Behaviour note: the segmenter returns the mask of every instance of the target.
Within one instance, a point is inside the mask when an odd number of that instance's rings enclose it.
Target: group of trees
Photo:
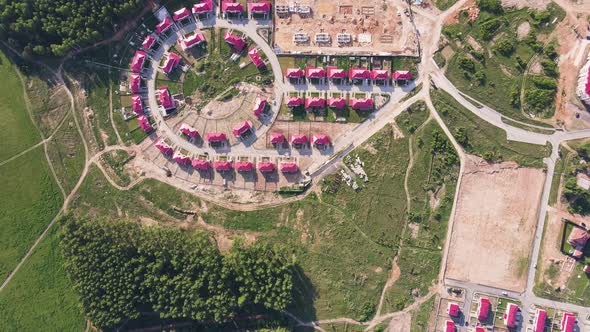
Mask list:
[[[26,58],[35,55],[51,55],[62,56],[75,46],[82,46],[100,40],[106,32],[113,31],[114,24],[122,19],[136,12],[146,2],[139,0],[104,0],[100,1],[82,0],[73,1],[69,0],[0,0],[0,40],[6,40],[13,47],[21,51]]]
[[[228,254],[222,255],[205,233],[160,227],[143,227],[135,223],[123,221],[113,222],[101,219],[93,220],[68,216],[62,221],[61,244],[66,268],[80,297],[85,313],[99,327],[113,327],[128,319],[137,319],[142,312],[157,312],[163,319],[192,319],[198,321],[223,322],[240,314],[267,312],[271,310],[284,310],[292,301],[293,282],[292,278],[293,264],[285,258],[277,248],[257,243],[249,246],[235,245]]]

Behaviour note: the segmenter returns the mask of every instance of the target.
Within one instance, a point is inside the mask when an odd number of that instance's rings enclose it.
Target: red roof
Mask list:
[[[244,10],[242,4],[238,2],[222,1],[222,12],[236,13],[243,12]]]
[[[253,168],[253,163],[249,161],[237,161],[235,164],[235,166],[236,170],[241,171],[251,171]]]
[[[349,104],[353,109],[358,110],[368,110],[373,108],[373,100],[370,98],[352,98],[349,100]]]
[[[306,73],[306,77],[309,78],[321,78],[326,77],[326,71],[321,67],[313,67],[309,66],[305,68]]]
[[[486,332],[484,328],[482,327],[476,327],[475,330],[475,332]]]
[[[149,121],[145,115],[139,115],[137,119],[139,125],[142,129],[145,132],[149,132],[152,130],[152,126],[150,125]]]
[[[297,164],[294,162],[283,162],[279,164],[279,167],[281,172],[290,173],[297,172],[298,168]]]
[[[266,99],[261,97],[257,97],[253,108],[254,114],[257,117],[261,115],[267,105],[267,101]]]
[[[162,107],[167,110],[175,107],[174,100],[172,99],[166,86],[163,86],[158,89],[158,95],[159,101]]]
[[[270,172],[274,171],[275,167],[275,164],[271,162],[261,162],[259,163],[258,164],[258,169],[262,172]]]
[[[585,265],[584,270],[583,268],[583,272],[590,274],[590,265]]]
[[[371,79],[376,80],[387,80],[389,77],[389,73],[387,70],[375,69],[371,71]]]
[[[291,135],[290,139],[290,143],[293,144],[304,144],[308,143],[308,137],[305,135]]]
[[[279,133],[271,133],[271,140],[270,140],[272,144],[277,144],[282,143],[285,141],[285,137],[283,134]]]
[[[225,134],[224,133],[216,132],[214,133],[207,133],[206,136],[206,140],[209,142],[221,142],[226,140],[227,138]]]
[[[568,238],[568,243],[575,247],[585,247],[586,244],[590,238],[586,229],[578,226],[574,226]]]
[[[330,144],[330,140],[329,136],[325,135],[313,135],[312,138],[312,143],[318,145],[326,145]]]
[[[249,56],[252,62],[259,68],[265,66],[265,65],[263,60],[259,54],[256,48],[251,48],[248,53]]]
[[[200,3],[194,4],[192,10],[193,14],[201,14],[206,13],[212,11],[213,6],[212,5],[212,1],[210,0],[204,0],[206,1]]]
[[[243,50],[246,45],[246,42],[241,38],[236,35],[235,35],[228,32],[224,35],[224,40],[228,43],[232,45],[235,49],[239,51]]]
[[[137,115],[143,114],[143,106],[142,102],[141,97],[140,95],[135,95],[131,97],[132,105],[132,109],[134,113],[139,114]]]
[[[517,305],[513,303],[509,303],[503,316],[505,325],[509,328],[515,327],[516,323],[516,317],[518,309]]]
[[[350,69],[349,70],[349,78],[352,79],[368,79],[370,78],[370,74],[369,70],[361,68],[352,68]]]
[[[156,38],[152,35],[148,35],[144,40],[142,43],[142,47],[147,50],[152,48],[151,47],[154,45]]]
[[[288,78],[301,78],[304,74],[303,70],[299,68],[288,68],[285,73],[285,76]]]
[[[137,50],[134,55],[131,62],[131,70],[137,72],[141,71],[143,67],[147,55],[144,51],[138,50]]]
[[[178,151],[175,151],[173,156],[172,157],[173,160],[180,164],[186,165],[187,164],[191,162],[191,159],[187,156]]]
[[[155,145],[158,150],[163,153],[169,155],[171,155],[173,151],[173,149],[166,143],[160,138],[159,138],[155,141]]]
[[[488,298],[480,298],[479,303],[479,305],[477,311],[478,320],[483,321],[487,319],[489,313],[490,307],[490,302]]]
[[[140,91],[141,79],[140,74],[136,73],[132,73],[129,78],[130,88],[131,91],[135,93],[141,92]]]
[[[453,321],[447,320],[445,323],[445,332],[455,332],[455,323]]]
[[[346,70],[337,68],[338,67],[332,66],[328,66],[327,68],[327,72],[328,78],[333,79],[343,79],[347,77],[347,75]]]
[[[289,99],[287,99],[287,106],[292,107],[300,106],[303,103],[303,99],[300,97],[289,97]]]
[[[460,308],[459,310],[459,305],[456,303],[450,303],[448,304],[447,313],[452,317],[457,317],[459,314]]]
[[[244,121],[240,123],[233,128],[232,132],[234,136],[239,137],[245,133],[249,130],[250,130],[252,126],[250,122],[248,121]]]
[[[408,71],[395,71],[392,76],[396,80],[411,80],[412,78],[412,73]]]
[[[210,168],[210,163],[208,160],[198,159],[193,159],[192,162],[192,167],[196,169],[202,170],[206,170]]]
[[[573,313],[564,313],[562,318],[561,325],[561,332],[573,332],[574,330],[575,323],[576,319]]]
[[[545,324],[547,316],[546,310],[538,309],[537,310],[534,323],[534,327],[533,332],[544,332],[545,328]]]
[[[325,107],[325,99],[320,97],[310,97],[305,99],[305,108],[318,108]]]
[[[327,101],[328,106],[331,107],[339,109],[343,109],[346,105],[346,99],[341,97],[337,97],[333,98],[328,98]]]
[[[180,131],[184,134],[190,137],[198,137],[199,135],[198,131],[194,128],[185,123],[182,123],[179,128],[179,132]]]
[[[173,13],[173,17],[174,21],[178,21],[182,20],[186,18],[191,14],[190,10],[185,7],[176,11]]]
[[[260,2],[255,2],[257,3],[252,2],[248,3],[248,7],[250,12],[253,13],[269,13],[271,9],[271,3],[267,1],[264,1]]]
[[[182,49],[185,50],[201,43],[206,40],[205,37],[200,30],[197,30],[194,34],[188,37],[187,37],[182,40],[181,45]]]
[[[219,171],[226,171],[232,169],[232,163],[229,161],[228,161],[219,160],[214,162],[214,168]]]
[[[180,56],[174,53],[168,53],[163,66],[161,67],[163,72],[167,74],[169,74],[172,70],[174,68],[179,64],[180,60]]]
[[[165,18],[165,19],[161,21],[156,25],[156,29],[155,29],[157,34],[160,34],[166,31],[171,27],[173,23],[171,19],[168,17]]]

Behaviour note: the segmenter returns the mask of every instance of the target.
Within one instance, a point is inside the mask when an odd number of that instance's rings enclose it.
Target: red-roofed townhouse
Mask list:
[[[196,138],[200,136],[197,130],[191,126],[185,123],[182,123],[179,127],[179,131],[183,134],[191,138]]]
[[[228,171],[232,169],[233,167],[231,161],[223,160],[216,160],[218,161],[214,161],[214,166],[215,170],[220,171]]]
[[[339,84],[343,83],[346,79],[347,78],[347,74],[346,70],[338,68],[334,66],[328,66],[327,69],[327,74],[328,78],[332,83]]]
[[[320,97],[309,97],[305,99],[305,108],[324,108],[325,106],[325,99]]]
[[[133,112],[137,115],[139,115],[143,114],[143,104],[140,95],[133,95],[131,98],[132,104],[132,108]]]
[[[275,145],[282,144],[285,142],[285,137],[283,134],[279,133],[271,133],[271,137],[270,140],[271,144]]]
[[[262,97],[258,96],[254,104],[253,109],[254,114],[256,117],[260,117],[260,116],[265,110],[268,104],[266,99]]]
[[[268,1],[262,1],[258,2],[249,2],[248,4],[248,8],[249,14],[251,18],[258,17],[267,18],[270,16],[271,10],[271,3]]]
[[[174,53],[168,53],[162,66],[160,67],[165,74],[169,75],[175,67],[177,67],[180,62],[180,56]]]
[[[230,15],[237,16],[241,16],[244,11],[244,9],[241,3],[226,0],[222,0],[222,6],[221,11],[223,16],[226,17]]]
[[[513,303],[509,303],[506,309],[506,311],[503,315],[504,323],[508,328],[512,328],[516,326],[516,321],[517,317],[518,307],[517,305]]]
[[[475,328],[475,332],[486,332],[484,328],[484,327],[479,326]]]
[[[224,36],[224,40],[229,44],[233,46],[232,47],[238,51],[242,51],[245,48],[246,44],[245,40],[229,32],[226,32]]]
[[[201,31],[197,30],[190,36],[184,38],[181,42],[181,48],[185,51],[206,41],[205,37]]]
[[[185,165],[189,164],[191,161],[191,159],[187,156],[178,151],[175,151],[173,157],[172,155],[172,159],[178,163],[178,164]]]
[[[297,163],[293,162],[282,162],[279,164],[279,168],[281,172],[286,173],[294,173],[298,171],[298,168]]]
[[[453,321],[447,320],[445,322],[445,332],[454,332],[456,331],[455,327],[455,323]]]
[[[353,98],[349,99],[349,104],[353,109],[366,111],[367,110],[372,110],[374,106],[373,101],[371,98]]]
[[[447,313],[452,317],[458,317],[459,315],[460,309],[458,304],[456,303],[451,303],[453,302],[449,303],[447,309]]]
[[[226,135],[223,133],[217,132],[213,132],[215,133],[208,133],[206,134],[206,138],[207,142],[212,143],[220,143],[226,141],[227,139]]]
[[[318,83],[323,84],[325,80],[326,76],[326,72],[324,68],[320,67],[316,67],[308,66],[305,70],[305,75],[308,80],[313,83]]]
[[[329,136],[325,135],[313,135],[312,138],[312,143],[317,146],[321,146],[325,147],[330,145],[331,143]]]
[[[331,98],[328,98],[327,101],[328,106],[333,108],[341,110],[342,109],[346,106],[346,99],[342,97],[335,97]]]
[[[166,110],[170,110],[176,108],[175,103],[172,97],[171,97],[167,87],[165,86],[161,86],[157,91],[158,98],[161,106]]]
[[[411,72],[406,70],[401,70],[399,71],[395,71],[392,75],[393,79],[398,83],[401,81],[405,82],[407,84],[408,81],[412,79],[413,76]]]
[[[305,135],[297,134],[295,135],[291,135],[290,140],[289,140],[291,144],[296,145],[301,145],[308,144],[309,141],[307,136]]]
[[[377,69],[373,69],[370,74],[371,79],[373,82],[373,84],[382,85],[389,85],[389,81],[390,75],[388,71],[387,70]]]
[[[239,138],[246,134],[251,132],[252,124],[248,121],[243,121],[237,125],[233,128],[232,132],[235,137]]]
[[[143,68],[145,61],[147,57],[147,53],[143,51],[139,50],[136,50],[136,51],[130,65],[131,70],[135,72],[140,72]]]
[[[192,166],[194,169],[201,170],[208,170],[210,167],[210,163],[208,160],[202,159],[193,159],[192,162]]]
[[[145,39],[143,40],[142,44],[142,48],[146,51],[147,51],[151,50],[154,45],[156,41],[156,39],[153,35],[149,34],[151,35],[147,35]]]
[[[273,172],[275,169],[275,164],[269,161],[265,161],[263,162],[259,162],[258,165],[258,170],[262,172]]]
[[[302,69],[298,68],[288,68],[285,72],[285,77],[289,79],[290,83],[295,84],[301,84],[304,73]]]
[[[130,90],[134,93],[139,93],[141,90],[141,78],[139,73],[132,73],[129,77],[129,86]]]
[[[156,25],[155,30],[158,35],[165,33],[170,30],[170,29],[173,25],[173,22],[171,18],[170,17],[166,17]]]
[[[159,138],[155,141],[155,145],[158,150],[162,153],[166,155],[172,155],[173,151],[172,147],[171,147],[160,138]]]
[[[265,65],[264,61],[261,57],[256,48],[251,48],[248,53],[249,57],[254,65],[259,68],[265,67]]]
[[[533,326],[533,332],[544,332],[545,330],[545,326],[547,315],[546,311],[541,309],[537,309]]]
[[[145,115],[141,115],[137,117],[137,120],[139,125],[144,132],[149,133],[153,129],[148,119]]]
[[[561,322],[561,332],[573,332],[575,327],[576,319],[575,315],[571,313],[564,313]]]
[[[173,13],[173,17],[174,21],[180,23],[186,20],[189,22],[190,22],[192,16],[191,15],[191,11],[185,7],[178,10]]]
[[[253,163],[249,161],[238,161],[235,163],[235,167],[237,171],[241,171],[246,172],[252,171],[254,167]]]
[[[297,107],[302,105],[303,103],[303,99],[300,97],[292,97],[294,96],[290,97],[286,100],[286,105],[289,107]]]
[[[348,77],[353,83],[360,84],[364,83],[366,80],[370,79],[370,71],[366,69],[362,68],[350,68]]]
[[[208,18],[210,13],[212,13],[213,9],[213,4],[212,0],[205,0],[201,2],[193,5],[192,10],[193,16],[194,14],[197,18],[203,16]]]
[[[490,308],[490,302],[488,298],[483,298],[483,297],[479,299],[479,303],[477,311],[477,316],[479,321],[485,321],[487,320]]]

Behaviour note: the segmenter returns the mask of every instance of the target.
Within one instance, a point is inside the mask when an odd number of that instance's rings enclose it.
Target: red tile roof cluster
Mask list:
[[[377,69],[373,69],[370,74],[371,79],[376,80],[387,80],[389,77],[389,72],[386,70]]]
[[[236,170],[240,171],[244,171],[246,172],[251,171],[254,167],[253,163],[249,161],[237,161],[235,164],[235,166]]]
[[[271,9],[271,3],[267,1],[262,1],[260,2],[249,2],[248,5],[249,12],[254,13],[269,13]]]
[[[244,11],[244,9],[241,3],[237,2],[225,1],[226,0],[222,1],[222,12],[227,13],[239,13]]]
[[[267,100],[264,98],[259,96],[256,100],[253,107],[254,115],[258,117],[260,116],[266,107],[267,105]]]
[[[171,155],[173,152],[173,151],[172,147],[171,147],[160,138],[159,138],[155,141],[155,145],[158,150],[162,153],[167,155]]]
[[[509,303],[503,316],[506,327],[511,328],[515,327],[516,323],[516,318],[518,309],[517,305],[513,303]]]
[[[168,74],[179,64],[180,60],[180,56],[174,53],[168,53],[164,63],[162,67],[161,66],[162,71],[166,74]]]
[[[320,108],[325,107],[325,99],[320,97],[310,97],[305,99],[305,108]]]
[[[271,133],[271,140],[270,140],[272,144],[279,144],[284,142],[285,141],[285,137],[283,134],[279,133]]]
[[[135,93],[139,93],[140,92],[141,78],[139,73],[132,73],[129,78],[130,90]]]
[[[275,167],[275,164],[267,161],[268,162],[262,162],[258,163],[258,169],[262,172],[270,172],[274,171]]]
[[[160,34],[166,31],[171,27],[173,23],[171,19],[168,17],[166,17],[166,18],[159,22],[156,26],[155,30],[157,34]]]
[[[175,151],[173,156],[172,157],[173,160],[180,164],[185,165],[190,163],[191,161],[191,159],[187,156],[178,151]]]
[[[132,109],[134,113],[138,115],[143,114],[143,106],[142,102],[141,97],[140,95],[134,95],[131,97],[132,105]]]
[[[349,69],[349,75],[348,75],[350,79],[362,80],[371,78],[370,77],[370,71],[366,69],[362,68],[353,68]]]
[[[179,131],[188,136],[193,138],[198,137],[199,137],[199,134],[197,130],[191,126],[185,123],[182,123],[179,128]]]
[[[282,162],[279,164],[279,168],[281,172],[288,173],[292,173],[297,172],[298,168],[297,164],[294,162]]]
[[[395,71],[392,76],[396,80],[411,80],[412,78],[412,73],[408,71]]]
[[[328,78],[333,79],[344,79],[347,77],[347,73],[346,70],[338,68],[334,66],[328,66],[327,69],[327,74]]]
[[[353,109],[358,110],[368,110],[373,108],[374,104],[373,105],[373,100],[370,98],[352,98],[350,99],[349,100],[349,104]]]
[[[208,160],[200,159],[193,159],[192,162],[192,166],[194,169],[203,170],[208,170],[210,167],[210,163]]]
[[[191,13],[190,10],[185,7],[178,10],[173,13],[173,20],[177,22],[182,20],[190,16]]]
[[[285,77],[290,78],[299,78],[303,77],[304,73],[302,69],[298,68],[288,68],[285,73]]]
[[[328,106],[331,107],[338,109],[343,109],[346,105],[346,99],[341,97],[337,97],[333,98],[328,98],[327,101]]]
[[[205,0],[205,1],[193,5],[192,9],[192,13],[195,14],[202,14],[207,13],[212,11],[213,7],[212,0]]]
[[[291,135],[290,140],[289,140],[291,144],[306,144],[310,141],[308,141],[308,137],[306,135],[302,135],[298,134],[296,135]]]
[[[448,304],[447,313],[452,317],[456,317],[459,315],[460,309],[458,304],[456,303],[452,303],[452,302]]]
[[[483,298],[482,296],[479,301],[479,305],[477,311],[478,320],[483,321],[487,319],[489,313],[490,307],[490,302],[488,298]]]
[[[561,332],[573,332],[574,330],[576,319],[575,315],[572,313],[566,313],[568,312],[564,313],[561,322]]]
[[[304,100],[300,97],[289,97],[286,102],[287,106],[292,107],[296,107],[302,105],[303,101]]]
[[[224,160],[217,160],[219,161],[214,161],[214,168],[219,171],[227,171],[232,169],[233,167],[232,163],[230,161]]]
[[[139,125],[145,133],[152,131],[152,127],[149,122],[148,118],[144,115],[141,115],[137,117],[137,120]]]
[[[326,71],[321,67],[313,67],[309,66],[305,68],[306,77],[309,78],[322,78],[326,77]]]
[[[167,110],[175,107],[175,105],[174,101],[171,97],[167,87],[163,86],[159,88],[157,92],[158,94],[159,101],[162,107]]]
[[[215,133],[207,133],[206,136],[206,140],[209,142],[222,142],[226,140],[227,138],[225,134],[223,133],[217,132],[213,132]]]
[[[246,42],[241,38],[236,35],[229,33],[231,32],[227,32],[224,36],[224,40],[231,45],[237,50],[239,51],[243,50],[246,45]]]
[[[547,313],[546,311],[541,309],[537,309],[533,327],[533,332],[544,332],[545,330],[545,325],[547,317]]]
[[[251,129],[252,125],[249,121],[244,121],[240,123],[233,128],[232,132],[234,136],[239,137]]]
[[[137,50],[134,55],[131,62],[131,70],[135,72],[139,72],[142,69],[147,56],[147,55],[144,51],[138,50]]]
[[[254,64],[254,66],[255,64],[258,68],[266,66],[263,60],[259,54],[256,48],[251,48],[248,53],[249,57]]]
[[[181,48],[184,50],[188,49],[201,43],[205,41],[206,40],[204,35],[203,34],[200,30],[196,30],[194,34],[188,37],[185,37],[181,42]]]
[[[447,320],[445,323],[445,332],[455,332],[455,323],[453,321]]]
[[[144,39],[142,43],[142,47],[146,50],[147,50],[151,49],[154,44],[156,40],[156,39],[153,35],[149,34],[151,35],[147,35],[145,39]]]

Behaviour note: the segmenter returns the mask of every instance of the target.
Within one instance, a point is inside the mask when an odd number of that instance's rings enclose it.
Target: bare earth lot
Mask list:
[[[455,222],[452,233],[447,266],[447,278],[471,282],[516,291],[524,291],[526,280],[526,270],[535,227],[539,202],[545,177],[544,170],[518,167],[515,163],[505,163],[489,165],[482,161],[470,161],[466,166],[466,171],[463,176],[456,208]]]

